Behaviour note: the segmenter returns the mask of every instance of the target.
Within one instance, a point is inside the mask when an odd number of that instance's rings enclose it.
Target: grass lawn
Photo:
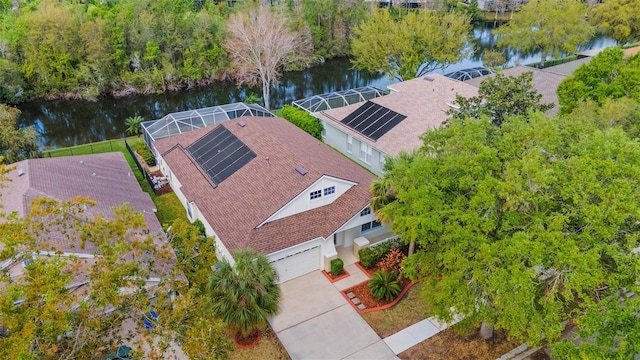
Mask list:
[[[43,157],[53,157],[101,153],[119,151],[123,153],[142,189],[150,195],[158,211],[156,215],[160,223],[165,229],[175,220],[180,218],[188,222],[185,210],[175,194],[172,192],[157,196],[149,184],[138,169],[132,157],[127,150],[125,144],[124,139],[118,139],[71,147],[49,150],[43,152]],[[130,146],[134,147],[136,143],[144,141],[143,139],[134,136],[126,138]]]
[[[373,329],[378,335],[384,338],[393,334],[405,328],[431,316],[430,309],[421,295],[425,285],[424,283],[418,283],[411,288],[405,295],[403,299],[394,306],[388,309],[360,314],[364,319]]]
[[[249,349],[235,349],[230,356],[230,360],[250,360],[259,359],[282,360],[289,360],[290,357],[269,325],[263,329],[262,338],[256,347]]]

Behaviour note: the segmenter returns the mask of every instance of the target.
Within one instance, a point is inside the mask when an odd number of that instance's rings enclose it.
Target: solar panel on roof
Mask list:
[[[201,168],[205,171],[212,181],[217,185],[223,181],[245,165],[251,160],[256,157],[256,154],[224,126],[219,126],[198,140],[187,148],[188,151]]]
[[[346,117],[341,122],[361,134],[376,141],[407,117],[385,107],[370,101],[368,101]]]

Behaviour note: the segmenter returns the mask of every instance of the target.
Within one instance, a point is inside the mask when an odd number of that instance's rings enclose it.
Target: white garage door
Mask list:
[[[316,270],[320,270],[320,246],[316,246],[274,261],[272,262],[279,274],[279,282],[284,282]]]

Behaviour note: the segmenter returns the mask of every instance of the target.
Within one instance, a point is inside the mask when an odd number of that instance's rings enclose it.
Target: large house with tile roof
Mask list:
[[[376,176],[282,118],[272,117],[240,117],[226,122],[158,140],[152,143],[158,164],[185,208],[191,221],[201,220],[204,224],[208,235],[215,236],[217,256],[233,261],[232,253],[238,249],[249,248],[265,253],[276,268],[281,282],[294,278],[315,270],[328,269],[330,261],[339,256],[347,263],[355,262],[354,254],[358,248],[391,236],[386,227],[377,222],[368,206],[370,198],[369,185]]]
[[[403,151],[410,151],[418,148],[423,144],[419,137],[426,131],[439,127],[447,118],[447,113],[457,94],[466,97],[477,96],[477,87],[437,74],[428,75],[388,86],[390,94],[335,109],[312,112],[324,125],[323,141],[376,174],[381,174],[387,156],[396,156]]]

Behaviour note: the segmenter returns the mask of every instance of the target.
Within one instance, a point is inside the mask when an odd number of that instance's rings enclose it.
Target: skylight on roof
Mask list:
[[[352,129],[365,136],[373,140],[377,140],[401,122],[407,117],[371,101],[368,101],[346,117],[341,122]]]
[[[214,184],[218,185],[249,162],[256,157],[256,154],[224,126],[220,125],[188,147],[187,150],[198,164],[207,174]]]

